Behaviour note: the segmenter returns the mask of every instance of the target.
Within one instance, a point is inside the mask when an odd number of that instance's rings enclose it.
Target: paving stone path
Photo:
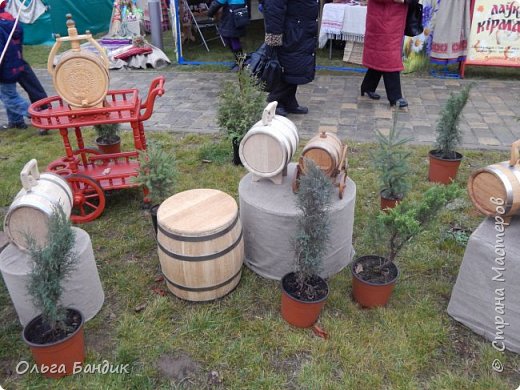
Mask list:
[[[302,138],[309,138],[321,130],[333,131],[348,142],[366,142],[375,140],[374,129],[389,131],[392,121],[392,112],[386,99],[382,81],[377,91],[383,96],[378,102],[360,96],[359,90],[363,75],[318,75],[312,83],[299,87],[297,96],[300,104],[309,106],[310,113],[306,115],[293,115],[289,117],[296,124]],[[138,88],[141,96],[145,97],[151,80],[159,74],[166,75],[165,94],[157,99],[153,116],[144,124],[147,130],[170,131],[192,133],[214,133],[219,131],[216,123],[217,97],[222,82],[237,77],[232,73],[221,73],[188,71],[135,71],[123,70],[110,72],[110,89]],[[515,118],[520,116],[520,81],[477,80],[461,119],[461,127],[464,133],[463,146],[467,148],[486,149],[507,149],[514,140],[520,139],[520,121]],[[470,80],[427,78],[418,78],[404,75],[402,79],[403,92],[409,103],[409,109],[399,111],[399,125],[403,130],[403,135],[412,137],[414,144],[431,144],[435,136],[434,131],[439,112],[450,93],[467,84]],[[39,68],[36,72],[50,96],[55,93],[50,74]],[[1,106],[0,123],[7,123],[5,111]]]

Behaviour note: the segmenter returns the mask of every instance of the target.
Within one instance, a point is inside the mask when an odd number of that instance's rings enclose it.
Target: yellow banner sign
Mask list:
[[[466,63],[470,64],[496,66],[520,66],[520,0],[516,1],[484,0],[474,0],[473,12],[468,52]]]

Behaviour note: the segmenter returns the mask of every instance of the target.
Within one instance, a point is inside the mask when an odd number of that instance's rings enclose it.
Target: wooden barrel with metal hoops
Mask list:
[[[334,133],[326,132],[323,132],[311,138],[305,146],[302,152],[302,163],[306,157],[314,161],[327,176],[332,177],[336,175],[339,171],[339,166],[343,156],[344,148],[343,142]],[[305,172],[305,166],[300,166],[301,170]]]
[[[255,176],[262,178],[273,178],[285,171],[287,165],[296,151],[299,141],[298,133],[295,125],[289,119],[275,114],[277,102],[271,102],[264,110],[261,121],[257,122],[247,133],[241,141],[239,149],[239,155],[244,167]]]
[[[468,181],[468,193],[474,205],[479,211],[488,216],[499,216],[507,217],[520,214],[520,168],[519,159],[520,139],[512,144],[511,157],[509,161],[505,161],[482,168],[472,173]]]
[[[193,189],[173,195],[160,205],[157,216],[158,224],[157,240],[159,258],[163,275],[171,292],[180,298],[192,301],[208,301],[222,297],[234,289],[240,281],[242,264],[244,259],[244,248],[241,223],[236,202],[230,195],[214,189]]]
[[[32,237],[38,246],[44,246],[47,242],[49,219],[53,212],[54,205],[59,204],[66,215],[70,216],[73,203],[72,192],[68,183],[61,176],[51,173],[39,173],[36,159],[32,159],[25,165],[20,174],[21,181],[23,188],[19,191],[7,212],[4,222],[4,230],[10,241],[16,245],[20,250],[27,251],[27,236]]]

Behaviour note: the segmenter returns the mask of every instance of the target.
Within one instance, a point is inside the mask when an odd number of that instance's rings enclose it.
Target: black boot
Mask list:
[[[245,59],[244,53],[243,53],[242,49],[238,49],[240,50],[233,51],[233,54],[235,59],[235,63],[231,68],[231,70],[235,72],[239,70],[240,66],[243,66],[243,62]]]

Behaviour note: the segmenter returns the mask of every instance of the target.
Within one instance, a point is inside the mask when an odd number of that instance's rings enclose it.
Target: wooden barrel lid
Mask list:
[[[168,198],[160,205],[157,217],[159,226],[170,232],[180,236],[195,237],[199,237],[220,232],[235,223],[238,216],[238,207],[236,201],[229,195],[223,192],[212,189],[193,189],[176,194]]]
[[[504,163],[492,165],[486,168],[475,171],[470,177],[468,184],[468,190],[470,197],[474,204],[480,211],[489,216],[496,215],[496,209],[497,205],[492,202],[491,198],[502,199],[505,203],[508,199],[508,195],[503,180],[493,171],[495,170],[503,172],[503,174],[507,176],[508,168],[504,166],[507,162]],[[506,180],[510,178],[505,176]]]
[[[109,85],[109,79],[108,72],[101,59],[95,54],[84,50],[79,52],[69,51],[64,54],[54,71],[54,75],[53,79],[55,88],[59,95],[69,104],[75,107],[86,108],[98,105],[103,101],[108,91]]]

